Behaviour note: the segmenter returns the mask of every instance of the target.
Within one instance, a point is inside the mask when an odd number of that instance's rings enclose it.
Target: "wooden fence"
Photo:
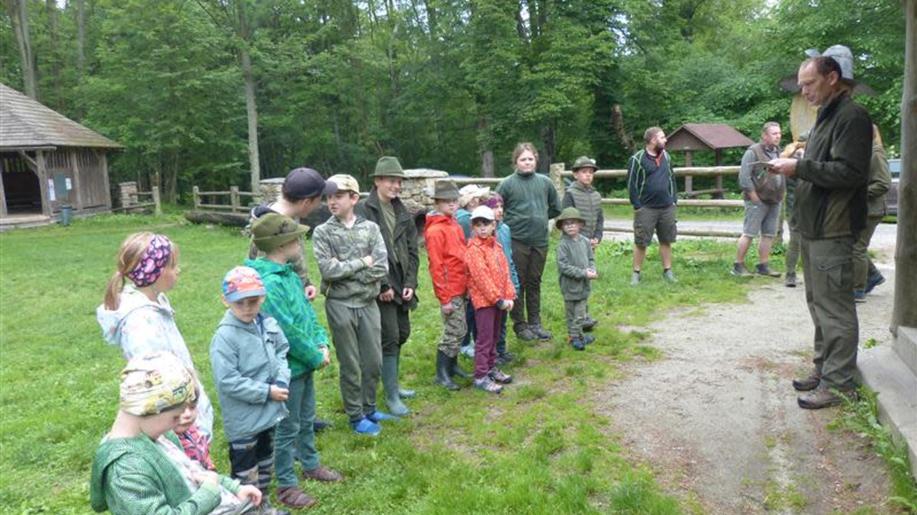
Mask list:
[[[112,208],[112,212],[125,211],[132,211],[138,209],[152,208],[154,215],[158,216],[162,214],[160,192],[158,187],[153,186],[151,191],[146,192],[138,191],[129,193],[126,198],[122,198],[122,205],[116,208]]]
[[[193,206],[195,211],[212,211],[247,214],[250,209],[252,204],[256,203],[258,195],[251,192],[240,191],[237,186],[231,186],[229,191],[200,191],[199,186],[193,186]],[[241,200],[243,197],[252,199],[244,204]],[[228,196],[228,204],[220,201]]]

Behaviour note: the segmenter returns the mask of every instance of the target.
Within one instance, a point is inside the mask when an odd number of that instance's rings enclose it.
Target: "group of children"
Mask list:
[[[330,342],[310,303],[316,294],[303,267],[304,236],[308,228],[294,220],[314,210],[325,195],[332,216],[314,230],[313,245],[329,324],[339,365],[342,401],[354,432],[374,436],[381,431],[380,422],[397,418],[375,409],[381,364],[380,315],[376,300],[388,269],[386,249],[379,227],[354,212],[361,193],[357,181],[349,175],[335,175],[325,181],[311,169],[288,186],[311,193],[302,203],[279,202],[254,214],[250,258],[224,275],[221,298],[227,308],[209,346],[213,377],[220,404],[236,493],[243,484],[266,492],[273,473],[277,476],[277,499],[288,507],[305,508],[317,502],[300,488],[293,464],[299,460],[304,478],[321,481],[342,481],[342,474],[321,465],[314,436],[315,396],[313,373],[330,363]],[[509,227],[502,223],[501,195],[484,190],[467,217],[470,227],[469,240],[456,219],[459,192],[451,181],[438,181],[433,195],[435,210],[426,216],[425,237],[434,292],[439,303],[445,329],[437,351],[436,382],[452,391],[459,388],[452,377],[469,377],[458,366],[459,347],[467,332],[466,307],[471,306],[475,328],[473,386],[497,394],[513,378],[497,367],[513,358],[506,350],[506,314],[512,309],[519,286],[512,260]],[[164,235],[140,233],[127,237],[119,252],[117,268],[97,315],[107,341],[120,346],[128,361],[148,359],[151,353],[164,352],[176,356],[193,380],[195,395],[186,396],[180,416],[174,416],[158,435],[136,431],[168,447],[169,430],[175,431],[187,457],[205,472],[214,470],[208,448],[213,431],[213,409],[198,378],[165,293],[175,286],[179,272],[177,246]],[[565,209],[556,222],[563,234],[557,257],[572,346],[580,351],[588,341],[583,336],[590,279],[596,279],[592,241],[578,233],[586,222],[574,207]],[[111,451],[118,423],[97,451],[93,475],[93,506],[98,509],[131,506],[131,496],[114,485],[118,459]],[[195,491],[205,486],[192,473],[178,496],[152,484],[142,506],[165,505],[177,508],[194,501]],[[222,495],[214,512],[238,513],[238,496]],[[158,417],[177,406],[155,406],[135,416]],[[251,509],[262,500],[245,491]],[[265,498],[258,510],[273,513]],[[224,511],[216,510],[228,498],[232,507]]]

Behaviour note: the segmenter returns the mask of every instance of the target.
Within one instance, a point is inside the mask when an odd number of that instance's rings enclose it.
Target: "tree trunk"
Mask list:
[[[481,171],[482,177],[494,177],[494,159],[492,147],[492,139],[486,117],[482,116],[478,119],[477,129],[478,133],[477,136],[479,151],[481,158]]]
[[[620,104],[615,104],[612,106],[611,117],[611,124],[622,145],[627,151],[630,154],[635,153],[636,145],[631,135],[626,131],[623,118],[623,112]]]
[[[542,173],[548,173],[550,165],[554,162],[556,154],[556,130],[554,122],[549,122],[542,127],[541,134],[543,145],[543,149],[538,161],[538,171]]]
[[[78,78],[81,82],[85,72],[86,57],[85,59],[85,0],[76,0],[77,8],[77,58]]]
[[[901,134],[902,166],[899,184],[895,288],[895,298],[892,328],[896,333],[899,326],[917,327],[917,0],[907,0],[905,5],[906,29],[904,79],[901,110],[902,130]]]
[[[248,123],[248,138],[249,156],[251,179],[251,191],[257,191],[260,183],[260,167],[258,143],[258,117],[255,92],[255,83],[252,70],[250,55],[247,48],[243,47],[240,51],[241,64],[245,86],[245,92],[246,108]]]
[[[28,8],[26,0],[6,0],[7,8],[14,30],[19,49],[22,69],[24,94],[36,100],[38,99],[35,61],[32,49],[31,44],[28,20]]]
[[[54,105],[59,109],[63,106],[62,81],[61,73],[62,61],[59,49],[59,34],[58,11],[56,0],[46,0],[46,7],[48,19],[49,40],[50,44],[49,52],[51,64],[52,85],[54,93]]]

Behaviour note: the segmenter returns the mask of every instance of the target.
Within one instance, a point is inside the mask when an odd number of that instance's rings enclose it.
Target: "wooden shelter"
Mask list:
[[[685,167],[693,167],[693,152],[700,151],[714,151],[716,166],[721,166],[722,156],[722,150],[737,147],[745,148],[755,143],[736,129],[726,124],[702,123],[687,123],[678,128],[668,136],[666,147],[670,152],[685,152]],[[685,192],[692,197],[702,193],[712,193],[715,198],[721,198],[723,193],[722,176],[716,176],[716,185],[714,190],[694,191],[691,177],[685,177]]]
[[[37,224],[50,221],[51,215],[70,205],[76,215],[110,210],[112,206],[106,153],[122,147],[115,142],[52,110],[20,92],[0,83],[0,184],[0,213],[4,225],[14,225],[18,222]]]

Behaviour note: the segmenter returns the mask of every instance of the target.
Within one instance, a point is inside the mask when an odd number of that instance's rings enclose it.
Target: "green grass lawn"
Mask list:
[[[678,513],[695,509],[661,493],[650,473],[627,462],[607,420],[593,412],[592,389],[621,375],[626,361],[658,359],[658,352],[646,344],[647,330],[622,332],[618,327],[642,327],[675,307],[744,299],[747,283],[728,277],[734,246],[695,240],[677,244],[675,269],[680,282],[672,287],[662,282],[655,246],[651,250],[640,288],[629,287],[631,247],[625,242],[603,244],[597,254],[599,278],[594,287],[590,311],[600,322],[596,342],[585,352],[573,352],[564,342],[563,309],[552,252],[543,281],[543,317],[556,342],[522,346],[510,335],[509,347],[520,358],[507,370],[517,378],[498,398],[467,387],[452,394],[432,384],[435,347],[441,327],[423,255],[419,293],[422,303],[413,316],[413,335],[404,350],[403,385],[418,389],[418,397],[409,403],[415,414],[397,424],[387,424],[379,439],[360,438],[350,433],[340,403],[335,366],[317,374],[318,414],[335,425],[317,439],[323,463],[342,471],[348,480],[338,485],[305,484],[320,501],[315,513],[471,513],[475,512],[562,513]],[[124,363],[118,349],[104,343],[94,316],[113,268],[115,252],[126,234],[140,230],[164,232],[180,245],[182,273],[177,287],[169,295],[203,382],[216,403],[208,356],[210,337],[223,312],[218,293],[224,272],[242,260],[248,244],[236,229],[188,225],[176,216],[154,217],[115,215],[75,221],[72,226],[13,231],[0,235],[0,463],[0,511],[12,513],[87,513],[89,470],[94,449],[117,412],[118,374]],[[221,472],[229,471],[226,443],[218,425],[212,452]],[[318,300],[316,309],[324,324],[323,301]]]

